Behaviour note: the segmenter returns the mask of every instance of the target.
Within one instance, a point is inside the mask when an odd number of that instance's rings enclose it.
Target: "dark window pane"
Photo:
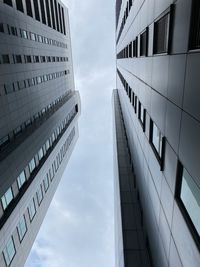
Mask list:
[[[55,20],[54,9],[53,4],[53,0],[50,1],[51,12],[52,18],[53,28],[56,29]]]
[[[2,55],[2,62],[5,64],[9,64],[10,62],[9,55]]]
[[[66,35],[65,21],[64,10],[63,6],[62,8],[62,14],[63,26],[64,34]]]
[[[58,1],[54,0],[55,9],[56,17],[57,26],[57,30],[60,31],[60,27],[58,17],[58,11],[57,2]]]
[[[26,1],[27,15],[28,15],[32,17],[33,17],[32,8],[30,0],[26,0],[25,3]]]
[[[42,0],[40,0],[40,4],[42,17],[42,21],[45,25],[46,23],[45,10],[44,5],[44,1]]]
[[[169,30],[169,13],[168,13],[154,24],[154,54],[163,53],[164,53],[168,52],[168,48]]]
[[[190,40],[190,49],[200,49],[200,1],[198,0],[193,0],[192,9],[191,25]]]
[[[39,11],[38,0],[33,0],[34,7],[35,11],[35,16],[36,20],[40,21],[40,16]]]
[[[3,23],[0,23],[0,32],[4,33],[4,27]]]
[[[140,56],[146,56],[147,54],[147,29],[145,32],[140,35]]]
[[[48,26],[51,27],[51,20],[50,15],[49,2],[48,0],[44,0],[46,1],[46,8],[47,14]]]
[[[22,0],[17,0],[16,3],[17,10],[22,11],[20,12],[24,12],[24,10]]]
[[[4,3],[10,6],[12,6],[12,0],[4,0]]]
[[[63,29],[61,17],[61,7],[59,3],[58,4],[59,15],[60,27],[61,33],[63,33]]]

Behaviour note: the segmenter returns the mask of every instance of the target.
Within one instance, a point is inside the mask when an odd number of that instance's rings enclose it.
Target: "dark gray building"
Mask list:
[[[0,266],[23,267],[25,262],[45,215],[75,145],[78,135],[78,118],[80,114],[80,100],[79,95],[75,88],[74,82],[68,11],[61,1],[57,0],[0,0],[0,7],[0,174]]]
[[[127,249],[131,252],[136,239],[129,236],[128,242],[124,233],[127,229],[131,232],[131,222],[127,227],[127,223],[131,218],[131,214],[124,207],[124,201],[130,201],[130,195],[134,195],[134,190],[138,190],[138,198],[140,209],[140,215],[144,233],[146,249],[148,253],[149,263],[159,267],[200,266],[200,143],[199,139],[200,133],[200,93],[199,89],[200,77],[199,73],[200,65],[200,1],[196,0],[127,0],[120,1],[116,0],[116,43],[117,65],[117,89],[113,97],[115,109],[121,106],[122,119],[124,123],[124,131],[127,137],[127,143],[123,145],[128,148],[133,173],[132,178],[135,182],[133,189],[122,189],[128,175],[116,175],[116,213],[120,219],[116,220],[116,252],[117,256],[116,266],[149,266],[142,263],[131,265],[127,261]],[[121,149],[117,145],[115,156],[118,172],[122,163],[119,157]],[[116,122],[117,121],[115,112],[115,142],[118,138]],[[117,95],[120,101],[116,101]]]

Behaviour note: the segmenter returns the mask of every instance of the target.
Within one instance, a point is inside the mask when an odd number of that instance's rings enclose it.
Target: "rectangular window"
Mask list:
[[[60,27],[58,17],[58,11],[57,0],[54,0],[55,11],[56,17],[57,26],[57,30],[60,31]]]
[[[18,81],[18,89],[21,90],[25,88],[25,81],[23,79],[22,81]]]
[[[4,54],[3,56],[2,54],[2,63],[5,64],[9,64],[10,62],[9,55],[8,54]]]
[[[36,34],[34,33],[30,33],[30,39],[34,41],[36,41]]]
[[[4,3],[12,7],[12,0],[4,0]]]
[[[18,1],[14,1],[16,2],[16,6],[17,10],[22,11],[20,12],[24,12],[23,3],[23,1],[21,0],[16,0]]]
[[[47,18],[48,22],[48,26],[51,27],[51,20],[50,15],[49,2],[48,0],[45,0],[46,4]],[[51,1],[52,1],[53,0],[51,0]]]
[[[192,3],[192,13],[191,18],[190,35],[190,42],[189,49],[192,50],[196,49],[200,49],[200,14],[200,1],[198,0],[193,0]]]
[[[44,155],[42,147],[38,152],[38,155],[39,161],[43,158]]]
[[[161,168],[161,170],[163,170],[164,158],[165,143],[165,139],[162,134],[158,127],[156,125],[151,119],[150,122],[150,135],[149,140],[155,154],[160,164]]]
[[[30,201],[32,202],[29,204],[28,210],[29,214],[30,222],[32,221],[36,213],[35,203],[34,198]]]
[[[176,195],[178,202],[180,208],[185,218],[189,228],[199,248],[200,242],[200,187],[198,183],[198,179],[193,178],[180,162],[178,162],[177,174],[177,178]]]
[[[43,199],[43,195],[42,186],[41,184],[38,189],[36,194],[37,194],[38,205],[40,205]]]
[[[15,27],[11,26],[10,28],[11,32],[12,35],[17,36],[17,29]]]
[[[170,17],[170,13],[168,13],[154,23],[154,41],[153,50],[154,54],[166,53],[168,52],[169,34],[169,27]]]
[[[3,33],[4,33],[4,24],[2,23],[0,23],[0,32]]]
[[[32,173],[36,167],[35,161],[34,157],[29,163],[29,167],[30,173]]]
[[[14,91],[13,83],[9,84],[4,85],[5,90],[5,94],[13,93]]]
[[[63,29],[61,15],[61,7],[59,3],[58,4],[59,17],[60,25],[61,33],[63,33]]]
[[[22,59],[21,55],[14,55],[13,58],[14,59],[14,63],[19,64],[17,63],[22,63]]]
[[[30,0],[26,0],[25,3],[26,3],[27,15],[31,17],[33,17],[32,8]]]
[[[27,231],[26,221],[25,220],[25,216],[23,215],[18,224],[17,229],[19,237],[20,242],[22,241]]]
[[[25,58],[25,62],[28,63],[32,63],[32,60],[31,55],[25,55],[24,58]]]
[[[129,58],[132,58],[132,41],[129,45]]]
[[[24,30],[20,29],[21,37],[25,39],[28,39],[28,35],[26,30]]]
[[[49,182],[48,175],[46,175],[43,181],[44,187],[45,192],[47,192],[47,191],[49,187]]]
[[[13,193],[11,188],[9,188],[6,192],[1,198],[2,206],[4,210],[6,209],[13,199]]]
[[[28,79],[29,88],[30,87],[35,85],[34,78],[30,78],[32,79]]]
[[[16,253],[16,249],[15,249],[13,237],[11,236],[7,243],[5,249],[4,247],[3,253],[4,259],[7,267],[10,266],[11,263]]]
[[[33,3],[34,4],[35,16],[36,20],[40,21],[40,16],[39,11],[38,0],[34,0]]]
[[[134,99],[135,107],[134,105],[135,113],[137,113],[137,96],[135,94],[135,101]]]
[[[46,20],[45,11],[44,4],[44,0],[40,0],[41,13],[42,17],[42,23],[45,24],[46,24]]]
[[[17,182],[19,190],[20,189],[26,181],[26,178],[25,173],[23,170],[22,172],[17,178]]]
[[[140,56],[146,56],[148,55],[147,50],[148,52],[148,27],[140,36]]]
[[[62,12],[62,16],[63,26],[64,34],[66,35],[65,21],[64,10],[63,6],[62,8],[61,6]]]
[[[139,100],[138,111],[138,117],[140,122],[143,129],[143,131],[145,131],[145,127],[146,115],[146,109],[144,109],[140,101]]]
[[[53,4],[53,0],[50,1],[51,12],[52,18],[53,28],[56,29],[55,20],[54,9]]]

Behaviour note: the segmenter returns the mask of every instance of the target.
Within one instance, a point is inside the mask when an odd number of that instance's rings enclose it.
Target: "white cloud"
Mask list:
[[[81,98],[82,113],[79,123],[80,136],[76,146],[48,212],[37,238],[27,262],[26,267],[55,267],[59,266],[66,267],[110,267],[114,266],[114,254],[113,199],[113,158],[112,151],[113,147],[112,136],[112,111],[111,98],[112,90],[115,86],[115,64],[114,29],[115,25],[114,18],[114,1],[100,0],[65,0],[69,8],[74,62],[76,89],[80,90]]]

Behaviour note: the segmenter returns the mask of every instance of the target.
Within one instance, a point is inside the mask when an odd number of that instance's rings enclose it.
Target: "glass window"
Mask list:
[[[17,228],[20,242],[22,241],[27,231],[26,221],[25,220],[25,216],[23,215],[18,224]]]
[[[45,193],[48,189],[49,187],[49,182],[48,175],[46,175],[43,181]]]
[[[157,126],[153,123],[152,136],[152,142],[158,153],[161,158],[162,150],[162,135],[160,131]]]
[[[35,16],[36,20],[40,21],[39,8],[38,4],[38,0],[34,0],[33,3],[34,4]]]
[[[18,10],[22,12],[24,12],[24,10],[22,0],[18,0],[14,2],[16,2],[17,11]]]
[[[0,23],[0,32],[4,33],[4,24],[2,23]]]
[[[38,157],[40,161],[43,157],[44,155],[42,147],[38,152]]]
[[[42,201],[43,197],[42,185],[40,185],[37,191],[37,196],[38,204],[40,205]]]
[[[5,54],[3,55],[2,56],[2,60],[3,64],[9,64],[10,62],[9,55],[7,54],[8,55]]]
[[[22,81],[18,81],[18,86],[19,90],[26,88],[25,87],[25,81],[23,79]]]
[[[168,51],[168,47],[169,31],[169,24],[170,14],[168,13],[156,22],[154,24],[154,54],[165,53],[169,52]]]
[[[7,266],[9,266],[13,259],[16,253],[16,252],[14,244],[13,237],[11,236],[7,243],[5,249],[4,247],[3,253],[6,265]]]
[[[190,49],[200,49],[200,14],[200,1],[198,0],[193,0],[192,3],[192,10],[190,32]]]
[[[10,6],[12,6],[12,0],[4,0],[4,3]]]
[[[188,214],[199,236],[200,236],[200,188],[193,178],[190,175],[185,168],[183,168],[182,177],[181,187],[180,198],[187,211]]]
[[[21,55],[15,55],[15,63],[22,63],[22,59]]]
[[[32,10],[32,8],[30,0],[26,0],[25,3],[26,3],[27,15],[33,17]]]
[[[140,101],[139,104],[138,117],[140,122],[143,127],[143,131],[145,131],[145,123],[146,115],[146,111],[143,107]]]
[[[23,170],[22,172],[17,178],[18,188],[20,189],[22,187],[26,180],[25,172]]]
[[[32,199],[31,203],[29,205],[28,209],[30,221],[32,221],[36,213],[36,211],[34,199]]]
[[[4,86],[5,90],[5,94],[13,93],[14,90],[13,83],[9,84],[5,84]]]
[[[46,23],[46,18],[45,13],[44,0],[40,0],[41,13],[42,17],[42,21],[45,25]]]
[[[27,39],[28,39],[28,36],[26,31],[21,29],[21,37]]]
[[[36,35],[34,33],[30,33],[30,39],[34,41],[36,41]]]
[[[29,163],[29,167],[30,173],[32,173],[36,166],[34,157]]]
[[[47,140],[45,146],[46,144],[46,149],[47,151],[50,147],[50,144],[49,139]]]
[[[140,56],[147,56],[148,42],[148,36],[147,36],[148,34],[148,30],[146,29],[140,36]]]
[[[13,197],[12,189],[10,187],[2,197],[1,200],[4,211],[10,203],[12,201]]]

